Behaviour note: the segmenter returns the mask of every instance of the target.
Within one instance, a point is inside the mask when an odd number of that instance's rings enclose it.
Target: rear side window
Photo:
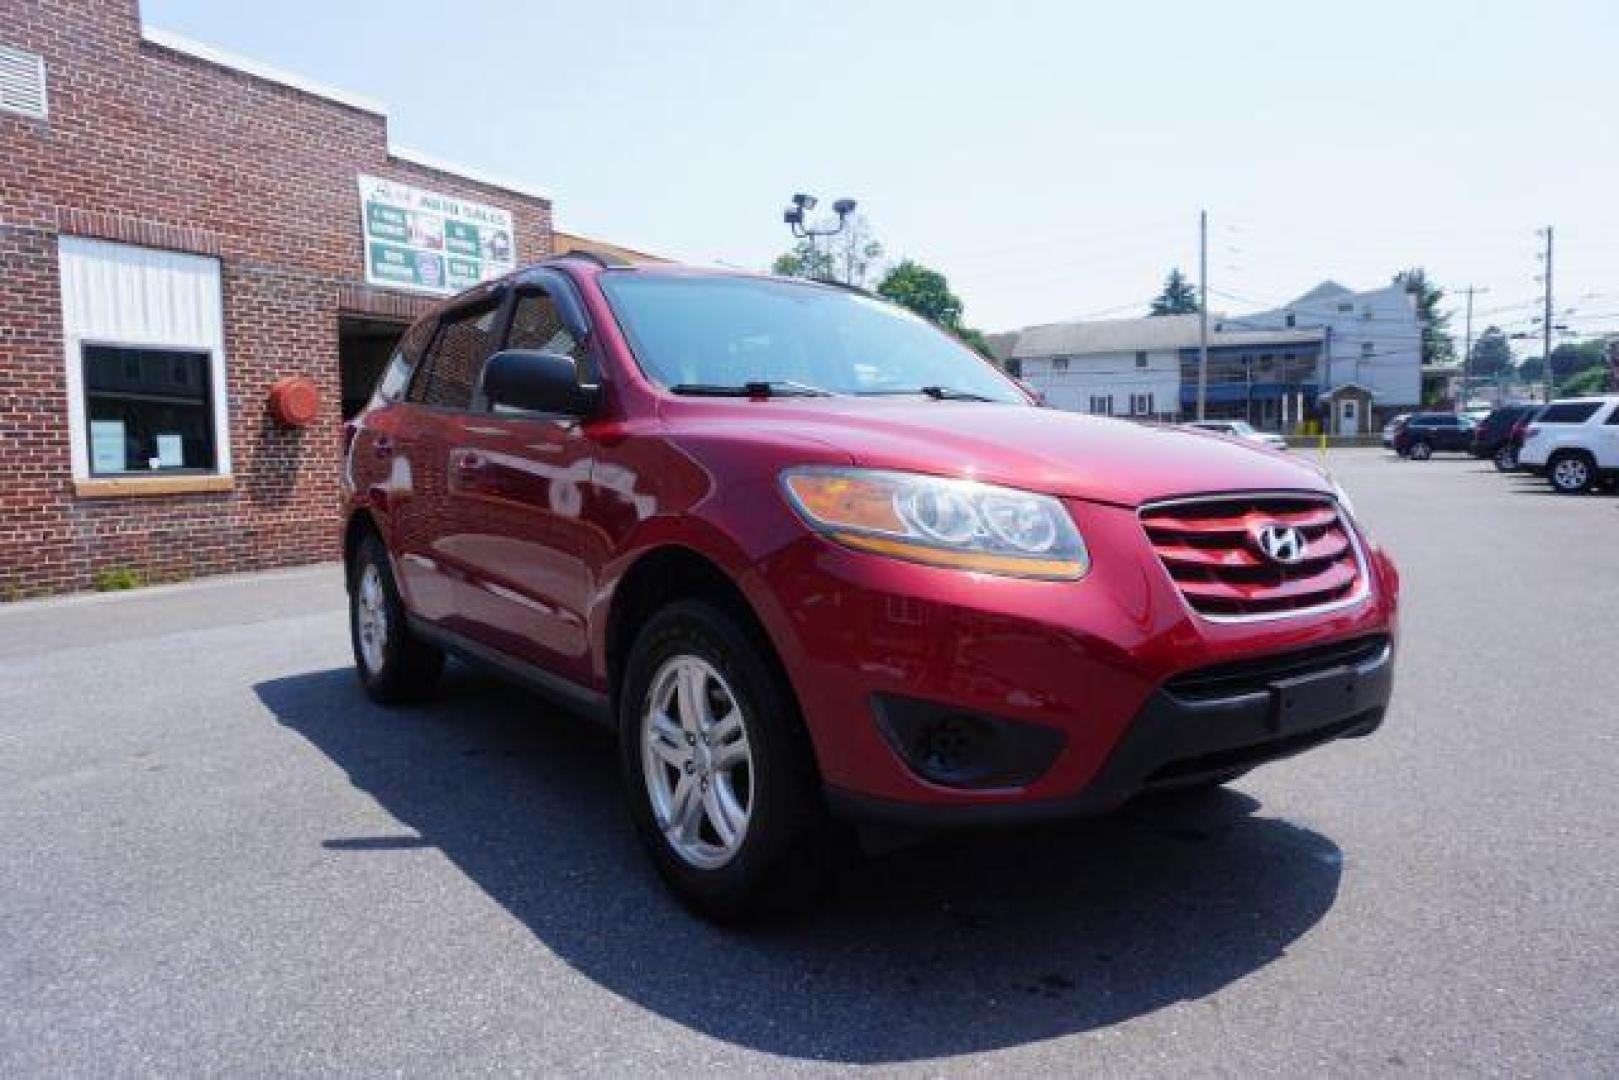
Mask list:
[[[457,312],[442,320],[411,387],[410,400],[426,405],[444,408],[466,409],[471,407],[473,392],[482,368],[495,346],[498,304],[486,307]]]
[[[1605,423],[1611,426],[1619,426],[1619,403],[1616,402]]]
[[[1545,408],[1539,418],[1540,423],[1567,423],[1571,424],[1582,423],[1589,419],[1601,405],[1597,402],[1566,402],[1551,404]]]
[[[577,363],[581,383],[590,384],[598,381],[588,351],[565,326],[554,300],[545,290],[530,288],[518,293],[505,348],[549,352],[569,356]]]
[[[404,395],[412,374],[432,333],[435,323],[429,319],[418,322],[410,327],[402,337],[378,383],[375,394],[383,400],[391,402],[400,400]]]

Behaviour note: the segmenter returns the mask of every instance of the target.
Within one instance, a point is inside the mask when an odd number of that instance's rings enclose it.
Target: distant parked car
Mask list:
[[[1491,411],[1474,427],[1469,451],[1475,458],[1496,460],[1497,468],[1509,472],[1516,464],[1516,451],[1511,442],[1513,432],[1518,422],[1537,410],[1539,405],[1506,405]]]
[[[1554,401],[1526,428],[1524,442],[1518,457],[1520,465],[1529,472],[1546,477],[1554,491],[1565,494],[1580,494],[1599,484],[1619,481],[1619,395]]]
[[[1226,435],[1262,445],[1268,448],[1286,450],[1287,446],[1286,439],[1277,434],[1260,431],[1244,421],[1236,420],[1189,421],[1185,426]]]
[[[1519,454],[1523,445],[1527,429],[1545,409],[1543,405],[1530,407],[1528,412],[1515,422],[1509,434],[1506,445],[1497,451],[1493,459],[1497,471],[1508,472],[1519,469]]]
[[[1469,452],[1472,439],[1472,425],[1463,417],[1454,413],[1418,413],[1410,416],[1394,435],[1393,447],[1400,456],[1419,461],[1429,460],[1435,452]]]
[[[1405,424],[1411,414],[1398,414],[1390,419],[1382,431],[1382,444],[1386,447],[1393,448],[1395,436],[1400,428]]]

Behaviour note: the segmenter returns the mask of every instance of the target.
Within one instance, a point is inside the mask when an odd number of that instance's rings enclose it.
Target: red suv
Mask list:
[[[366,410],[346,428],[346,559],[359,679],[376,699],[397,703],[431,691],[448,652],[485,664],[606,722],[617,734],[633,818],[660,871],[684,900],[711,917],[736,916],[766,895],[803,886],[840,819],[954,826],[1100,812],[1146,790],[1225,782],[1262,763],[1378,727],[1390,696],[1398,580],[1394,566],[1357,526],[1345,494],[1312,465],[1216,436],[1040,409],[1012,379],[930,324],[861,292],[825,284],[662,266],[630,266],[569,254],[478,287],[444,303],[408,331]]]

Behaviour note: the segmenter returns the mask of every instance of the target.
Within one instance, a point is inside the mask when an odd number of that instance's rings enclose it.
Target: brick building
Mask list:
[[[136,0],[5,0],[0,12],[0,599],[90,587],[111,574],[152,581],[329,559],[334,552],[340,420],[364,395],[404,326],[442,294],[551,253],[551,203],[545,193],[491,179],[391,145],[383,106],[142,25]],[[318,410],[306,427],[285,424],[268,409],[272,386],[291,375],[313,382]]]

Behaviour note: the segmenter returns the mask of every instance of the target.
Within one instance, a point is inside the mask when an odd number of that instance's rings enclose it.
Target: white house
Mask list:
[[[1007,368],[1043,394],[1051,407],[1093,414],[1171,419],[1179,416],[1181,396],[1180,349],[1198,336],[1198,315],[1181,315],[1122,320],[1058,323],[1031,327],[1004,337]]]

